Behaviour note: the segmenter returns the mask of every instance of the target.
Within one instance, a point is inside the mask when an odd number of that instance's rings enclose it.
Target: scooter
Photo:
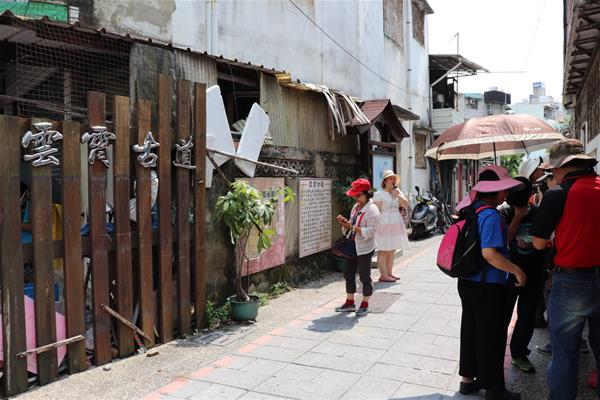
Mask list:
[[[417,203],[412,212],[410,221],[412,229],[411,239],[416,240],[421,238],[430,233],[434,232],[438,227],[438,206],[434,203],[436,203],[433,198],[429,198],[422,195],[419,186],[414,186],[417,192],[416,201]]]

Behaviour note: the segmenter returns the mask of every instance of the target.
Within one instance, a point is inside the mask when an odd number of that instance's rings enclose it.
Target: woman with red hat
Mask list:
[[[344,304],[336,308],[336,312],[356,312],[357,317],[368,313],[368,301],[373,292],[373,286],[371,276],[371,261],[375,248],[375,235],[380,219],[380,212],[372,200],[371,185],[367,179],[356,179],[345,194],[357,200],[348,219],[341,215],[336,216],[338,221],[351,246],[353,246],[356,256],[348,261],[344,274],[346,285],[347,298]],[[362,285],[363,298],[358,310],[355,304],[356,282],[356,275],[357,271]]]

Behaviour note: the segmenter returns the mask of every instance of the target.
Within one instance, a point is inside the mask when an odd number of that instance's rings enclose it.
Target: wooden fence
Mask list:
[[[128,97],[114,96],[111,124],[106,128],[106,95],[98,92],[88,93],[88,126],[69,121],[54,122],[0,115],[0,280],[3,340],[3,395],[10,396],[26,391],[30,377],[36,377],[28,371],[27,356],[37,358],[37,383],[44,385],[58,378],[59,369],[57,351],[62,345],[67,346],[66,359],[69,373],[84,371],[89,365],[84,340],[86,333],[86,304],[92,317],[93,331],[93,364],[100,365],[132,354],[140,346],[136,332],[112,314],[111,310],[140,329],[144,347],[152,347],[158,342],[164,343],[204,326],[205,296],[205,84],[176,81],[176,125],[172,122],[173,82],[167,76],[159,76],[156,127],[151,126],[151,101],[139,100],[132,107]],[[32,349],[26,342],[26,303],[32,297],[24,297],[24,265],[33,265],[36,346]],[[66,323],[66,340],[57,340],[54,260],[62,260],[64,311]],[[30,192],[31,243],[22,243],[23,203],[22,194],[23,170],[31,173]],[[60,195],[62,239],[53,240],[53,185],[60,185]],[[81,206],[82,188],[81,143],[87,143],[89,204],[87,210]],[[158,227],[152,225],[151,170],[155,170],[159,181],[157,201]],[[113,185],[112,214],[114,224],[107,224],[107,186],[110,179]],[[135,198],[136,216],[134,223],[130,216],[130,198]],[[86,217],[89,234],[82,231],[82,211]],[[53,183],[53,169],[60,169],[60,178]],[[88,274],[91,287],[91,301],[86,298],[88,291]],[[131,109],[135,110],[135,122],[130,117]],[[90,259],[87,272],[84,259]]]

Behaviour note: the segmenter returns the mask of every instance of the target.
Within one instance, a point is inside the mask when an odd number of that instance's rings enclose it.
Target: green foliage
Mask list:
[[[284,281],[280,282],[278,282],[272,285],[269,290],[269,297],[273,298],[281,295],[292,290],[291,286],[286,282]]]
[[[521,163],[523,159],[523,155],[519,154],[513,155],[506,155],[501,157],[501,166],[507,169],[510,175],[510,176],[514,177],[518,175],[518,170]]]
[[[277,204],[280,198],[285,202],[293,201],[296,195],[289,187],[281,188],[273,188],[263,193],[242,180],[231,183],[231,190],[225,195],[219,197],[215,206],[216,215],[226,224],[229,229],[231,241],[235,248],[236,254],[236,288],[238,301],[247,301],[248,297],[242,285],[242,267],[248,259],[246,255],[246,247],[252,228],[256,229],[258,235],[257,244],[257,251],[261,253],[272,245],[272,238],[276,232],[267,228],[271,223],[277,209]]]
[[[231,311],[229,302],[218,308],[213,300],[207,300],[206,305],[206,309],[205,313],[207,324],[209,329],[215,329],[228,321],[229,321],[230,311]]]
[[[342,215],[349,215],[352,208],[355,202],[354,199],[346,195],[346,193],[350,188],[354,178],[346,176],[347,177],[341,177],[333,182],[333,192],[336,197],[337,201],[342,205],[341,211]]]
[[[251,295],[258,297],[260,304],[261,307],[266,306],[268,303],[269,296],[268,293],[253,292]]]
[[[250,294],[259,297],[260,305],[263,306],[267,305],[269,299],[277,298],[283,294],[292,290],[291,286],[285,281],[281,281],[273,284],[269,289],[267,293],[255,292]]]

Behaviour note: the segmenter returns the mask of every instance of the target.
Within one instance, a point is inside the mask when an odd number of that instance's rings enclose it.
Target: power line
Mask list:
[[[302,9],[292,0],[287,0],[301,13],[319,30],[336,45],[341,49],[359,64],[370,72],[374,75],[386,82],[397,89],[408,94],[424,98],[429,98],[429,96],[424,96],[417,93],[411,92],[397,85],[380,74],[364,63],[342,45],[326,31],[309,15]]]
[[[547,2],[546,0],[542,0],[542,1],[539,14],[536,23],[533,34],[524,63],[523,68],[526,69],[528,64],[531,53],[532,52],[540,22],[544,12]]]

